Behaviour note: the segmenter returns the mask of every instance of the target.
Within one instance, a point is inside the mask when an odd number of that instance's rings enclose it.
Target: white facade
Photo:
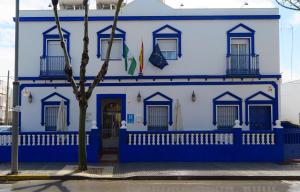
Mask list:
[[[298,80],[290,82],[289,82],[282,84],[282,90],[281,94],[282,100],[282,108],[281,106],[282,114],[282,120],[284,121],[288,121],[294,124],[299,125],[300,125],[300,101],[298,96],[297,96],[300,90],[300,81]]]
[[[134,115],[134,122],[127,125],[129,130],[147,130],[147,124],[144,124],[145,114],[143,100],[150,96],[149,101],[165,102],[166,98],[154,94],[158,92],[172,99],[171,113],[172,117],[168,116],[169,123],[168,130],[173,130],[175,115],[175,102],[178,98],[181,105],[183,125],[183,130],[207,130],[218,129],[213,117],[218,115],[214,110],[215,106],[230,105],[238,105],[241,112],[237,115],[244,129],[249,130],[250,110],[251,106],[270,106],[272,123],[280,118],[279,110],[280,96],[279,35],[279,22],[278,9],[173,9],[165,5],[159,0],[137,0],[121,9],[117,34],[124,37],[124,41],[138,62],[142,41],[144,45],[145,65],[142,78],[138,76],[138,66],[132,78],[125,69],[124,59],[111,61],[106,81],[96,88],[89,102],[87,125],[89,129],[93,120],[101,127],[101,110],[97,104],[97,95],[106,94],[126,95],[126,106],[125,117],[130,114]],[[33,98],[32,104],[28,102],[28,98],[21,95],[21,131],[45,131],[44,126],[41,122],[42,104],[43,99],[56,92],[69,100],[70,112],[69,116],[70,120],[69,130],[78,130],[79,108],[71,89],[65,80],[49,76],[45,77],[41,76],[40,67],[41,57],[47,57],[45,40],[46,36],[57,35],[52,11],[21,11],[20,36],[19,75],[21,82],[21,91],[29,90]],[[63,10],[58,13],[62,18],[62,25],[65,35],[69,35],[69,48],[75,77],[78,77],[82,50],[83,21],[74,21],[83,16],[83,12],[79,10]],[[89,84],[103,62],[99,57],[97,33],[112,24],[111,17],[115,11],[112,10],[90,10],[89,32],[90,42],[89,48],[90,60],[87,70],[88,82]],[[227,58],[232,52],[230,43],[232,39],[249,39],[249,61],[254,62],[254,55],[259,55],[259,73],[253,74],[242,74],[228,75],[226,62]],[[148,60],[153,50],[153,32],[158,30],[159,34],[176,35],[177,43],[177,60],[167,60],[169,65],[162,70],[152,65]],[[63,99],[55,95],[46,102],[56,102]],[[192,93],[195,92],[196,102],[192,101]],[[139,92],[142,98],[140,103],[137,98]],[[104,34],[110,34],[110,28]]]

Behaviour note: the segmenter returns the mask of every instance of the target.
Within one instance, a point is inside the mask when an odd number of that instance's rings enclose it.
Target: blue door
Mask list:
[[[269,106],[250,106],[249,110],[250,112],[250,130],[271,130],[271,107]]]

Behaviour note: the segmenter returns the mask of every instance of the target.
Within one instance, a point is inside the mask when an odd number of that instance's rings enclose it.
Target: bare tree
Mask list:
[[[97,74],[92,84],[86,89],[85,82],[86,84],[86,68],[89,62],[89,57],[88,48],[89,44],[88,27],[88,15],[89,9],[88,4],[88,0],[83,0],[83,5],[85,13],[84,18],[84,36],[83,40],[84,44],[80,68],[80,78],[79,83],[76,82],[74,77],[69,54],[67,50],[58,15],[58,0],[52,0],[53,8],[55,16],[56,23],[58,30],[60,38],[61,46],[63,50],[65,58],[65,68],[64,70],[68,81],[71,85],[74,94],[79,104],[80,111],[79,120],[79,154],[79,159],[78,170],[81,171],[87,170],[86,142],[86,127],[85,122],[86,118],[86,114],[88,106],[88,101],[92,94],[94,89],[104,78],[108,70],[110,56],[116,28],[119,14],[123,0],[118,0],[117,6],[115,12],[108,48],[106,53],[106,57],[100,71]]]
[[[277,3],[283,7],[288,9],[300,11],[300,0],[276,0]]]

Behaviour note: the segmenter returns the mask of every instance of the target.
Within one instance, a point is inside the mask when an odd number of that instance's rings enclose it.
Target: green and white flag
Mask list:
[[[133,75],[134,75],[137,65],[136,59],[134,57],[129,50],[128,46],[125,44],[124,56],[125,62],[125,69],[127,72],[128,69],[128,72],[128,74]],[[128,64],[129,66],[130,64],[129,69],[129,71],[128,68]]]

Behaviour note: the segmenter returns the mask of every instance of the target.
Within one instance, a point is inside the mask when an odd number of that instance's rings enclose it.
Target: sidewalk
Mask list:
[[[155,180],[159,179],[166,180],[180,180],[196,179],[217,180],[221,179],[232,180],[300,180],[300,164],[284,164],[262,163],[142,163],[120,164],[108,165],[110,164],[97,164],[89,165],[89,171],[78,173],[76,172],[77,164],[60,164],[38,163],[22,163],[20,166],[20,174],[17,176],[13,175],[9,175],[10,164],[0,164],[0,180],[4,181],[9,180],[69,180],[92,179],[117,180],[128,180],[132,179],[141,180]]]

